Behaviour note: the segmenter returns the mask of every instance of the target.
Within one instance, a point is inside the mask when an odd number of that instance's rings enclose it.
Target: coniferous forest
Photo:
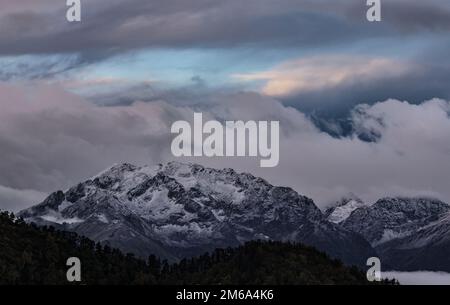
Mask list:
[[[82,265],[82,284],[99,285],[156,285],[160,284],[167,285],[204,284],[223,285],[230,284],[239,285],[254,284],[271,285],[294,284],[369,284],[364,273],[357,268],[344,266],[340,261],[331,259],[325,254],[305,245],[286,243],[253,241],[237,248],[219,249],[212,253],[189,259],[184,259],[174,265],[151,255],[146,261],[131,254],[124,254],[118,250],[100,244],[74,233],[58,231],[51,227],[38,227],[15,218],[13,214],[2,212],[0,216],[0,285],[43,285],[51,285],[74,284],[68,282],[66,276],[67,269],[66,262],[69,257],[79,257]],[[381,284],[396,284],[395,281],[385,281]]]

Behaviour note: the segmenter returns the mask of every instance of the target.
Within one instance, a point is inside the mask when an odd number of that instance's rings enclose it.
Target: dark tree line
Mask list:
[[[156,279],[154,270],[159,267],[155,265],[157,260],[150,263],[136,258],[131,254],[124,254],[119,250],[104,246],[89,239],[70,232],[59,231],[51,227],[39,227],[33,224],[26,224],[22,219],[17,219],[11,214],[4,212],[0,214],[0,284],[68,284],[66,277],[67,267],[66,262],[69,257],[79,257],[82,263],[82,284],[156,284]]]
[[[51,285],[70,284],[66,278],[66,260],[70,257],[79,257],[82,263],[82,284],[95,284],[104,285],[108,284],[145,285],[172,284],[368,284],[365,274],[356,267],[346,267],[340,261],[330,259],[327,255],[312,248],[298,244],[254,241],[236,248],[218,249],[212,253],[193,258],[184,259],[175,264],[171,264],[152,255],[146,261],[136,257],[132,254],[124,254],[119,250],[105,246],[71,232],[59,231],[51,227],[39,227],[33,224],[27,224],[21,219],[16,219],[12,213],[0,212],[0,284],[47,284]],[[386,280],[385,284],[395,284]]]

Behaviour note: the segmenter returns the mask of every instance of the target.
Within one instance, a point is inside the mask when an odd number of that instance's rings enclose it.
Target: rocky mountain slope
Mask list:
[[[83,235],[95,240],[144,257],[153,254],[173,261],[203,253],[219,247],[237,246],[251,240],[297,241],[313,246],[349,264],[364,265],[367,258],[375,255],[374,250],[362,236],[327,220],[311,199],[300,195],[290,188],[273,186],[264,180],[245,173],[238,173],[231,169],[217,170],[196,165],[172,162],[165,165],[139,167],[129,164],[116,165],[64,192],[60,191],[53,193],[41,203],[19,213],[26,221],[44,225],[51,225]]]
[[[397,270],[425,270],[450,271],[450,206],[438,200],[425,198],[386,198],[378,200],[374,205],[360,207],[352,212],[341,224],[345,228],[361,234],[369,241],[376,250],[385,265]]]
[[[343,226],[353,231],[361,233],[372,245],[377,246],[393,239],[404,237],[409,235],[413,235],[425,226],[430,224],[438,220],[443,216],[450,212],[450,206],[438,200],[419,198],[384,198],[379,200],[374,205],[359,208],[352,212],[350,216],[342,222]]]

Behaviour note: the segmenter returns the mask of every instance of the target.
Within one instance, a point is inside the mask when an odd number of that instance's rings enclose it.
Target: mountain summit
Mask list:
[[[330,222],[336,223],[340,223],[347,219],[351,214],[355,210],[361,207],[365,206],[365,203],[358,197],[351,192],[349,195],[343,198],[339,201],[333,206],[329,208],[325,211],[325,215]]]
[[[97,241],[143,257],[154,254],[172,261],[201,254],[219,247],[237,246],[251,240],[268,240],[300,242],[315,247],[348,264],[363,265],[368,257],[374,256],[374,250],[362,236],[327,220],[311,199],[300,195],[291,188],[274,186],[262,179],[246,173],[238,173],[232,169],[214,169],[195,164],[172,162],[164,165],[138,167],[130,164],[118,164],[64,192],[58,191],[52,194],[41,203],[18,214],[27,221],[43,225],[51,225],[61,229],[73,231]]]

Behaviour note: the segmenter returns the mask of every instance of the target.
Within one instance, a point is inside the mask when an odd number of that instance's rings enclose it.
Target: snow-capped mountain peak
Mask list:
[[[450,271],[450,262],[448,258],[450,221],[450,206],[438,200],[426,198],[383,198],[371,205],[366,205],[354,195],[348,196],[322,214],[311,199],[300,195],[291,188],[274,186],[265,180],[246,173],[239,173],[232,169],[214,169],[195,164],[171,162],[154,166],[137,166],[130,164],[117,164],[65,191],[54,192],[41,203],[19,213],[26,221],[44,225],[52,225],[60,229],[73,231],[99,242],[145,257],[152,254],[174,261],[182,258],[200,254],[221,247],[235,246],[247,241],[257,239],[301,242],[315,247],[350,264],[364,265],[368,257],[379,256],[384,264],[393,266],[398,270],[424,269]]]
[[[52,194],[40,204],[20,213],[26,220],[42,224],[49,224],[77,232],[93,239],[145,257],[154,254],[174,260],[184,257],[200,254],[218,247],[234,246],[249,240],[260,239],[300,241],[318,248],[349,263],[362,264],[366,255],[373,255],[373,248],[359,235],[327,221],[311,199],[300,195],[291,188],[274,186],[262,179],[247,173],[238,173],[232,169],[214,169],[195,164],[171,162],[163,165],[141,167],[129,164],[117,164],[64,192],[59,191]]]

